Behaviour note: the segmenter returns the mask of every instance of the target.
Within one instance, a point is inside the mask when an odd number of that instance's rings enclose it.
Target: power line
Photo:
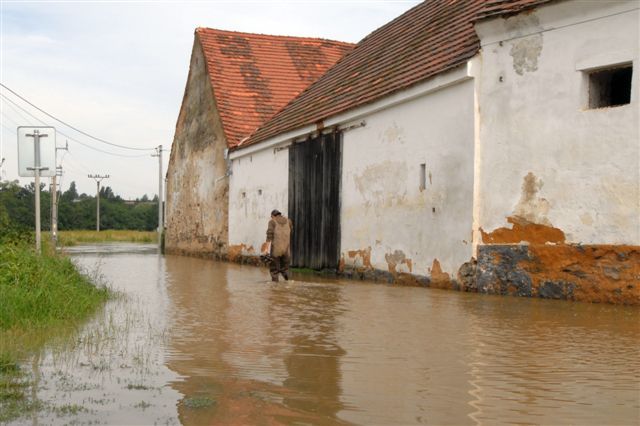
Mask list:
[[[14,106],[9,103],[6,103],[6,106],[10,107],[10,109],[23,119],[30,124],[31,124],[32,120],[28,118],[24,115]],[[0,92],[0,96],[5,96],[1,94]],[[6,112],[5,115],[6,117]]]
[[[35,108],[49,117],[78,132],[97,141],[113,146],[118,147],[124,149],[144,151],[150,151],[156,148],[137,148],[125,146],[113,143],[94,136],[79,129],[59,119],[40,108],[29,101],[8,87],[1,82],[0,85],[13,94],[31,106]]]
[[[111,152],[103,150],[82,142],[66,134],[59,130],[55,130],[60,134],[65,137],[73,141],[90,149],[109,155],[125,158],[135,158],[146,157],[151,154],[137,154],[133,155],[121,154]],[[41,119],[35,116],[24,108],[9,98],[4,95],[5,94],[0,93],[0,97],[11,104],[6,104],[11,107],[20,115],[25,119],[30,122],[31,120],[26,118],[18,111],[14,108],[16,107],[23,111],[31,117],[42,124],[47,125],[50,124]]]
[[[16,128],[16,130],[19,125],[17,122],[10,117],[4,112],[0,112],[0,113],[4,118],[5,121],[8,121],[14,124]]]

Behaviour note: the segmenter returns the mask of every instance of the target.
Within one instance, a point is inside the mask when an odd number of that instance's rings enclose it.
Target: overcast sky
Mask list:
[[[415,5],[418,1],[193,1],[189,2],[141,1],[1,1],[0,56],[0,82],[49,114],[87,133],[112,143],[137,148],[150,148],[162,144],[164,148],[164,175],[186,81],[195,28],[200,26],[236,31],[323,38],[355,42]],[[111,175],[103,184],[111,186],[115,193],[127,198],[156,195],[158,186],[158,159],[150,156],[151,152],[121,149],[98,142],[67,127],[42,114],[7,90],[0,88],[1,135],[0,156],[5,158],[1,179],[18,179],[16,126],[49,124],[57,128],[57,145],[69,144],[69,153],[58,152],[58,161],[63,167],[62,189],[66,191],[71,181],[76,181],[79,192],[95,193],[95,182],[86,177],[90,173]],[[83,144],[129,158],[98,152]],[[24,185],[33,178],[21,178]]]

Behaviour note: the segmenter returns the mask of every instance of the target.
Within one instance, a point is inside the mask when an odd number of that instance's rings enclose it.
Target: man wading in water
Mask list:
[[[277,282],[279,279],[279,274],[281,274],[285,280],[288,280],[288,272],[290,261],[290,238],[292,230],[292,224],[290,220],[285,217],[277,210],[272,210],[271,217],[266,234],[267,238],[267,242],[270,247],[270,253],[272,257],[272,261],[270,264],[270,270],[272,281]]]

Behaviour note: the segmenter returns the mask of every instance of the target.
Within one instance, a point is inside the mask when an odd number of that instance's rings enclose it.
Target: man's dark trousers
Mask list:
[[[286,255],[276,257],[275,255],[270,265],[270,270],[271,276],[273,281],[279,281],[279,274],[281,274],[285,280],[288,280],[288,275],[290,262],[290,258],[288,254],[284,254]]]

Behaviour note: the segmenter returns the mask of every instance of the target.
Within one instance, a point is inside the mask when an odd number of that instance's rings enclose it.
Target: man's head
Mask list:
[[[271,213],[271,217],[276,217],[281,215],[281,212],[276,209],[273,209]]]

